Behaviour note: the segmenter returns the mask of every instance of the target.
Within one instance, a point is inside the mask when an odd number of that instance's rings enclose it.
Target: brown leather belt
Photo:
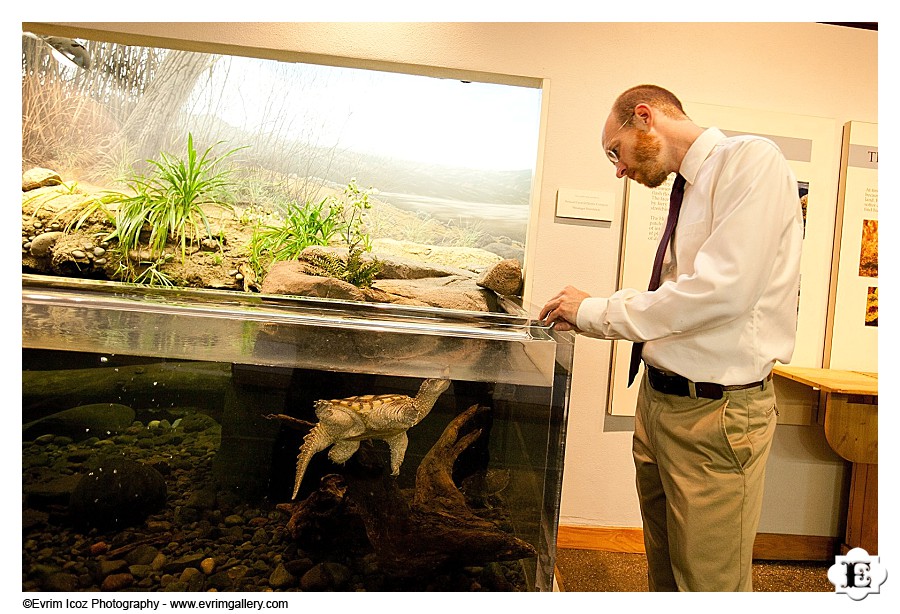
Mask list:
[[[662,393],[693,398],[723,399],[725,392],[757,388],[763,390],[767,381],[772,378],[771,373],[764,380],[742,385],[724,385],[707,382],[693,382],[679,375],[665,372],[646,364],[649,382],[652,388]]]

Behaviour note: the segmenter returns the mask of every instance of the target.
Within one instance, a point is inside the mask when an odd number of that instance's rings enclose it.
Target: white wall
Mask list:
[[[93,38],[277,58],[317,59],[364,67],[435,73],[433,66],[457,77],[487,73],[544,80],[546,104],[536,210],[528,244],[526,299],[539,306],[567,282],[600,296],[614,292],[620,251],[621,210],[610,227],[564,223],[554,218],[556,190],[563,187],[615,192],[620,203],[623,187],[599,146],[600,129],[615,95],[636,83],[656,83],[672,90],[683,100],[836,119],[834,139],[839,144],[841,125],[849,120],[877,123],[877,33],[815,23],[508,23],[294,23],[221,24],[99,23],[67,25],[71,34]],[[632,419],[606,415],[609,343],[579,337],[571,398],[561,523],[573,525],[639,527],[641,523],[633,483],[633,468],[630,454]],[[760,531],[809,535],[838,535],[841,484],[845,478],[844,464],[829,450],[819,427],[782,426],[778,430],[769,466],[768,490]],[[831,165],[838,172],[837,154]]]

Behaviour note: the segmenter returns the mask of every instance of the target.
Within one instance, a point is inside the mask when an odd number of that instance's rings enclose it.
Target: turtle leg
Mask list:
[[[349,460],[352,455],[357,451],[360,445],[360,441],[337,441],[329,451],[328,456],[331,461],[337,464],[342,464]]]
[[[319,423],[304,437],[298,456],[296,474],[294,487],[291,499],[295,500],[304,475],[312,456],[318,452],[323,450],[334,442],[333,439]]]
[[[390,449],[391,457],[391,475],[395,476],[399,475],[400,468],[405,456],[408,443],[408,438],[406,432],[402,432],[398,434],[384,439],[387,443]]]

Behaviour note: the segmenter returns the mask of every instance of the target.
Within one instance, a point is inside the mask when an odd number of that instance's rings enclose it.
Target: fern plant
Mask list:
[[[355,179],[351,179],[334,207],[344,219],[340,231],[341,237],[348,250],[346,259],[328,253],[313,255],[314,264],[322,268],[330,276],[350,283],[358,287],[370,287],[383,266],[376,258],[364,259],[363,254],[371,250],[371,239],[364,229],[364,214],[372,206],[369,200],[370,190],[361,189],[357,184]]]
[[[321,270],[321,276],[333,277],[361,288],[367,288],[371,286],[375,278],[382,268],[381,262],[374,258],[370,259],[364,259],[362,249],[357,248],[349,251],[347,257],[343,258],[330,252],[318,252],[307,256],[309,262]]]

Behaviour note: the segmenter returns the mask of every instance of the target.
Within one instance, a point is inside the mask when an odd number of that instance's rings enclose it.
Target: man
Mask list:
[[[663,242],[664,256],[657,290],[622,289],[607,298],[593,297],[570,285],[545,304],[540,315],[561,330],[574,330],[595,337],[643,342],[642,358],[646,368],[638,393],[633,450],[651,590],[752,591],[752,550],[760,515],[765,467],[777,417],[771,373],[775,361],[789,362],[794,348],[797,316],[802,220],[796,179],[778,148],[768,139],[752,136],[727,137],[716,128],[703,129],[688,118],[676,96],[658,86],[644,85],[629,89],[617,98],[603,128],[602,145],[619,178],[628,177],[651,188],[661,185],[673,171],[684,177],[683,199],[671,242]]]

